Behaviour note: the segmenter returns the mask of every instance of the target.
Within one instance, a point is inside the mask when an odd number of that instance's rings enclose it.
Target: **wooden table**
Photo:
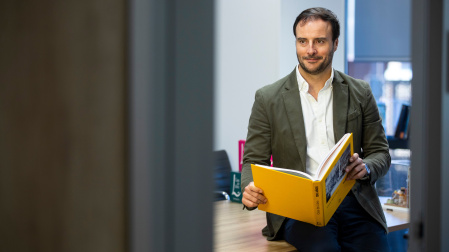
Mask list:
[[[242,210],[243,205],[229,201],[215,201],[214,232],[214,247],[216,252],[242,251],[246,252],[283,251],[297,251],[294,247],[284,241],[267,241],[266,237],[262,236],[261,230],[266,224],[265,212],[261,211],[257,209],[252,211]]]
[[[262,236],[261,231],[266,224],[265,212],[258,210],[250,211],[242,210],[242,204],[236,203],[229,201],[216,201],[214,207],[215,207],[214,226],[214,245],[215,251],[243,251],[248,252],[255,251],[297,251],[294,247],[284,241],[267,241],[266,237]],[[387,221],[389,231],[391,232],[403,229],[408,228],[409,224],[409,215],[408,211],[400,211],[394,210],[392,211],[384,210]],[[381,202],[386,201],[387,197],[380,197]]]
[[[386,201],[387,201],[388,197],[379,197],[380,200],[382,204],[384,209],[384,213],[386,218],[389,232],[392,232],[408,228],[409,226],[409,211],[410,210],[397,207],[392,207],[383,205]]]

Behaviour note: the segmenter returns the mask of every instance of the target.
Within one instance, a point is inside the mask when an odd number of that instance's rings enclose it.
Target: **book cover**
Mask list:
[[[346,181],[346,174],[345,169],[353,152],[352,133],[348,133],[343,136],[338,143],[334,146],[320,165],[314,177],[306,173],[294,170],[252,164],[252,170],[255,186],[261,188],[264,192],[265,197],[269,200],[266,204],[259,204],[258,209],[268,212],[305,222],[318,226],[325,226],[349,191],[355,183],[355,180]]]

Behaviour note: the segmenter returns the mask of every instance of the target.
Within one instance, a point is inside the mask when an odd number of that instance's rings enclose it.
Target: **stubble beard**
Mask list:
[[[298,54],[297,56],[300,67],[307,73],[313,75],[317,75],[321,73],[331,64],[333,57],[333,47],[332,49],[328,55],[328,57],[314,70],[312,70],[306,67],[304,63],[304,60],[311,59],[321,59],[324,57],[320,56],[316,56],[300,57]]]

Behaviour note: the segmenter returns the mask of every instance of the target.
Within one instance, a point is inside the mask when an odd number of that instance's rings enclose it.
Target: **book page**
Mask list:
[[[299,171],[290,169],[280,168],[273,167],[261,165],[257,165],[257,166],[262,167],[268,169],[279,171],[285,173],[296,176],[311,180],[313,180],[313,177],[310,175],[306,173]]]
[[[334,159],[337,153],[337,151],[336,151],[346,140],[350,135],[350,133],[346,133],[335,145],[330,151],[326,157],[319,166],[315,175],[315,176],[314,180],[318,181],[322,179],[327,170],[323,168],[329,168],[329,166],[327,164],[329,161]]]

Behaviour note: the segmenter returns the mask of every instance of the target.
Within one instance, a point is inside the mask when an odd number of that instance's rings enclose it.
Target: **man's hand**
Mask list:
[[[245,187],[242,198],[242,202],[246,207],[251,208],[257,207],[260,204],[264,204],[268,201],[267,200],[263,194],[263,192],[261,189],[254,186],[254,182],[250,182],[250,184],[249,185]]]
[[[355,153],[350,157],[348,166],[346,167],[346,171],[348,174],[346,179],[349,180],[360,179],[364,177],[367,173],[365,166],[365,164],[362,160],[357,153]]]

